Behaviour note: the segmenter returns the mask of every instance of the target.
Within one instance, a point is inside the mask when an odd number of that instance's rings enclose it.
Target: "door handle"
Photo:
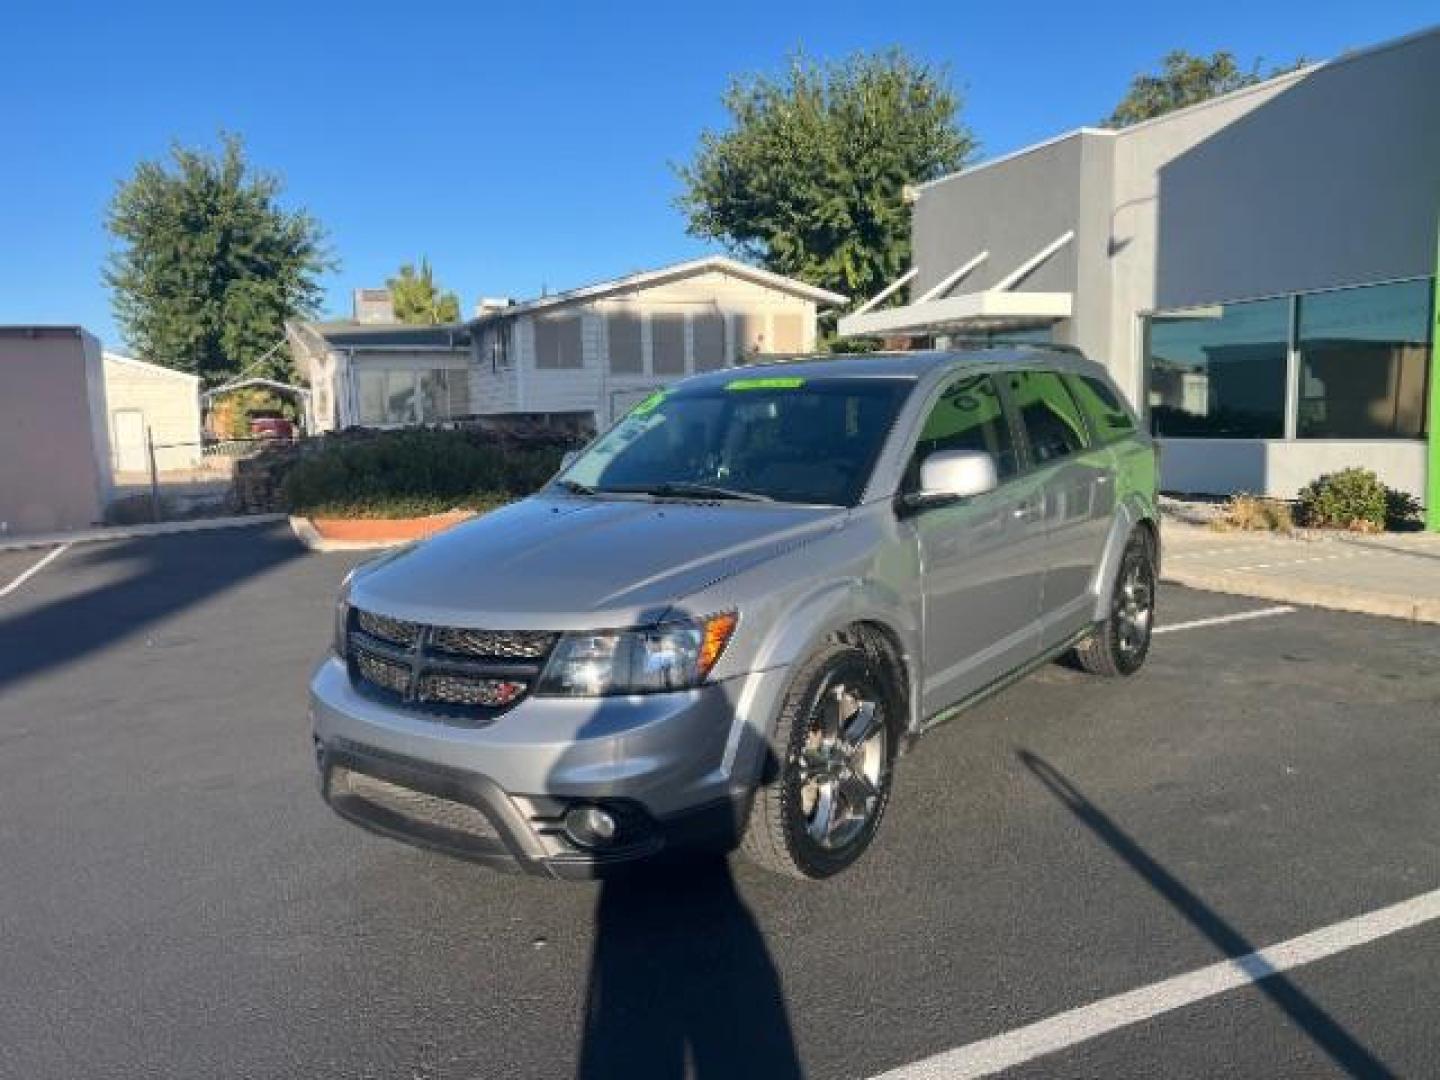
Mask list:
[[[1096,478],[1097,485],[1107,485],[1112,482],[1113,476],[1107,473],[1108,474],[1102,474]]]
[[[1039,517],[1041,513],[1041,505],[1037,502],[1021,504],[1012,511],[1012,515],[1014,519],[1024,521],[1033,520]]]

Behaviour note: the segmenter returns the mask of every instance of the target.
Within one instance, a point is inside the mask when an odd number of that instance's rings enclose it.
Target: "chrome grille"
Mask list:
[[[409,691],[411,675],[411,670],[408,666],[370,652],[357,646],[353,651],[355,666],[361,676],[378,687],[396,694],[404,695]]]
[[[431,634],[430,643],[435,650],[462,656],[487,657],[502,659],[538,659],[546,656],[558,635],[550,632],[516,631],[499,631],[463,628],[434,627]]]
[[[444,672],[422,674],[416,698],[423,703],[478,706],[500,708],[512,703],[526,692],[527,683],[510,680],[475,677]]]
[[[405,648],[412,648],[417,642],[421,628],[419,624],[372,613],[357,609],[356,615],[359,627],[366,633],[385,642]]]
[[[352,608],[347,635],[350,674],[357,688],[388,701],[436,714],[447,722],[472,723],[485,722],[521,701],[528,694],[560,634],[551,632],[513,631],[430,626]]]

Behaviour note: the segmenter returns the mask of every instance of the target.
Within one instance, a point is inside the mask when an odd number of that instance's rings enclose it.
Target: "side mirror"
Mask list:
[[[560,472],[567,469],[579,458],[579,451],[572,450],[565,452],[562,456],[560,464]]]
[[[921,506],[971,498],[994,490],[998,485],[998,476],[994,458],[988,452],[958,449],[934,452],[922,462],[920,472],[920,490],[910,501]]]

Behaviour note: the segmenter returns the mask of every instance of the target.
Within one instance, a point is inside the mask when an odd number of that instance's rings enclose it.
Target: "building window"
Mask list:
[[[421,423],[434,423],[469,415],[468,371],[458,369],[366,368],[358,372],[359,398],[358,423],[364,426],[400,426]]]
[[[1304,438],[1420,438],[1424,432],[1431,294],[1429,280],[1417,280],[1304,295],[1298,299],[1297,344],[1300,362],[1298,387],[1297,436]]]
[[[541,370],[557,370],[578,369],[583,367],[583,349],[582,318],[574,313],[554,316],[535,318],[534,324],[535,367]]]
[[[676,313],[655,313],[650,316],[651,329],[652,369],[655,375],[683,375],[686,370],[685,315]]]
[[[614,312],[609,315],[607,320],[609,369],[612,374],[643,374],[642,322],[639,314],[632,312]]]
[[[700,312],[693,315],[691,319],[694,366],[695,371],[709,371],[727,366],[725,343],[725,321],[723,315],[713,312]]]
[[[1147,321],[1150,408],[1155,433],[1163,436],[1225,438],[1282,438],[1285,433],[1286,378],[1289,343],[1290,300],[1278,299],[1219,305],[1153,314]]]

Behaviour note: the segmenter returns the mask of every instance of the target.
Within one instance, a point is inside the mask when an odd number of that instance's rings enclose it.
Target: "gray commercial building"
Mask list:
[[[1374,468],[1389,484],[1430,502],[1433,524],[1440,513],[1440,438],[1436,432],[1436,275],[1440,212],[1440,27],[1288,74],[1123,130],[1081,129],[926,184],[914,191],[913,268],[897,286],[840,321],[844,335],[887,337],[1015,336],[1074,344],[1108,366],[1163,439],[1163,486],[1181,492],[1226,493],[1241,490],[1287,497],[1319,474],[1354,464]]]

